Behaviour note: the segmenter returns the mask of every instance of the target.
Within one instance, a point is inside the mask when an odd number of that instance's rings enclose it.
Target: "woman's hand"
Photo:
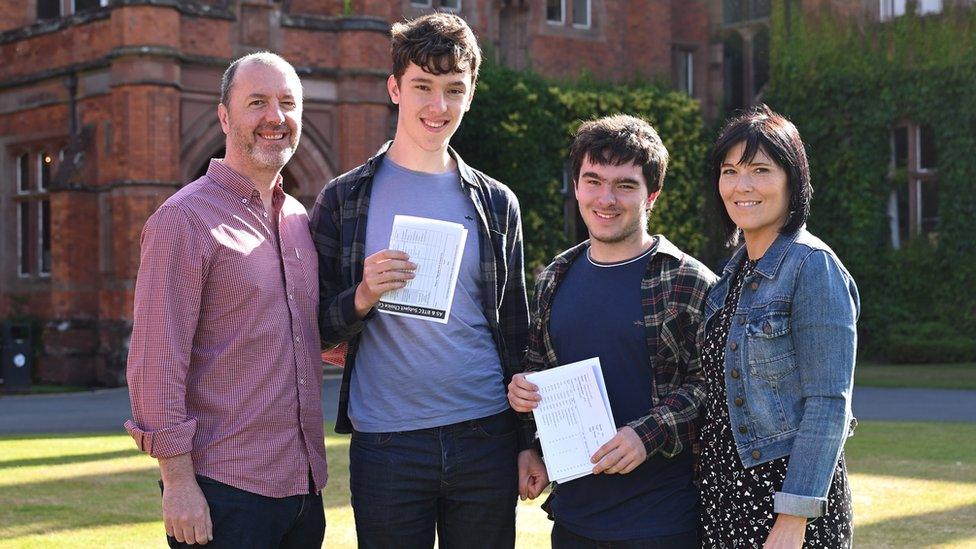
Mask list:
[[[774,524],[763,546],[763,549],[797,549],[802,548],[804,539],[807,520],[806,518],[787,514],[778,514]]]

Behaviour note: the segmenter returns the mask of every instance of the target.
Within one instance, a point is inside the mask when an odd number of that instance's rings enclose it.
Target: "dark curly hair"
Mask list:
[[[391,51],[393,62],[393,74],[398,83],[411,62],[428,72],[437,75],[470,71],[472,78],[472,87],[476,82],[481,62],[481,51],[474,33],[463,19],[456,15],[445,13],[433,13],[408,21],[395,23],[391,29]]]
[[[645,120],[627,115],[618,114],[582,123],[578,129],[570,148],[569,161],[573,182],[577,184],[583,162],[587,157],[593,164],[617,166],[628,163],[632,163],[640,167],[646,181],[648,193],[656,192],[662,188],[669,159],[669,154],[655,129]]]

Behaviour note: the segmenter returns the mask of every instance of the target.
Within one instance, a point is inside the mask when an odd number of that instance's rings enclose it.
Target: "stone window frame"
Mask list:
[[[577,10],[577,0],[572,0],[572,12],[571,16],[573,28],[582,29],[588,29],[592,28],[592,0],[581,0],[585,2],[586,22],[582,24],[576,22]]]
[[[594,30],[594,24],[593,17],[594,13],[593,0],[581,0],[585,3],[586,23],[576,23],[576,2],[579,0],[543,0],[542,4],[543,8],[543,18],[546,26],[550,29],[559,29],[561,28],[584,32]],[[549,2],[559,2],[559,9],[560,19],[556,20],[549,17]]]
[[[889,137],[890,147],[889,180],[893,181],[887,204],[887,214],[889,218],[891,248],[899,249],[908,242],[923,239],[934,245],[938,245],[938,232],[936,228],[940,219],[938,189],[938,157],[933,128],[909,120],[900,120],[892,126]],[[900,158],[898,133],[904,132],[904,158]],[[933,156],[925,164],[926,143]],[[927,210],[931,212],[934,206],[934,215],[925,215]]]
[[[550,25],[561,26],[565,26],[567,11],[566,0],[544,0],[543,8],[544,10],[544,15],[546,23]],[[558,20],[549,18],[549,3],[553,1],[559,2],[559,11],[560,17]]]
[[[14,212],[10,217],[15,220],[16,278],[22,280],[48,280],[51,276],[51,221],[50,184],[59,164],[63,159],[65,143],[53,140],[27,145],[11,146],[10,155],[15,165],[10,205]],[[26,156],[26,174],[23,160]]]
[[[695,89],[695,59],[696,47],[691,45],[679,44],[672,45],[672,56],[674,80],[674,86],[676,90],[686,94],[690,97],[694,97]],[[682,71],[678,61],[685,60],[685,66]],[[681,81],[682,73],[684,76],[684,82]]]

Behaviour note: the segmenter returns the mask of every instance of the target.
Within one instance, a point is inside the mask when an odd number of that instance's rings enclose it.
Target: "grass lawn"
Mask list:
[[[128,437],[114,434],[93,436],[0,436],[0,547],[164,547],[155,461],[137,452]],[[976,547],[976,424],[864,422],[848,444],[847,455],[855,501],[857,547],[953,548]],[[332,436],[328,438],[331,479],[325,494],[328,548],[356,547],[348,492],[347,459],[348,437]],[[518,548],[548,547],[549,523],[538,506],[542,499],[530,504],[520,503],[518,523]]]
[[[948,389],[961,389],[976,390],[976,363],[907,365],[893,364],[859,363],[855,370],[855,385],[862,386],[908,388]]]

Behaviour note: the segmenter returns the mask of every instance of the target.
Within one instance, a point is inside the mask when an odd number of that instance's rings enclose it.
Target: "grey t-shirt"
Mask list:
[[[438,174],[416,172],[397,165],[388,158],[384,158],[372,181],[366,236],[366,256],[388,248],[394,215],[409,215],[461,223],[468,231],[449,322],[445,324],[377,312],[367,323],[362,336],[351,378],[349,416],[355,429],[362,432],[387,432],[413,430],[441,426],[498,413],[508,408],[501,364],[483,308],[481,285],[478,218],[474,205],[463,190],[459,175],[454,171]]]

